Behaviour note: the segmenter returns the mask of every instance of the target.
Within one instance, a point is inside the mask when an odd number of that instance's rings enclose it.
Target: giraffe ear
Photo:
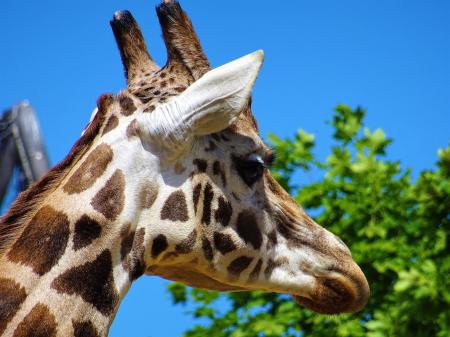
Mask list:
[[[195,82],[182,93],[168,102],[160,105],[151,113],[140,115],[141,136],[148,138],[149,143],[165,149],[171,155],[176,156],[189,145],[194,136],[200,136],[214,133],[223,130],[232,124],[242,111],[249,99],[251,91],[262,65],[264,56],[263,51],[256,51],[208,72]]]
[[[182,93],[174,99],[184,122],[189,127],[189,131],[195,135],[201,136],[221,131],[233,123],[248,102],[253,86],[258,75],[263,62],[264,55],[263,51],[259,50],[245,56],[208,72],[195,82]]]

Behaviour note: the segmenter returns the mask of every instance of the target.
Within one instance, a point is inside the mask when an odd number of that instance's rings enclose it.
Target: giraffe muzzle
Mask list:
[[[327,314],[352,313],[360,311],[366,305],[369,298],[370,292],[369,286],[365,276],[359,267],[355,262],[351,261],[345,269],[332,269],[330,276],[322,276],[316,277],[315,284],[312,290],[308,295],[302,296],[293,296],[295,301],[299,304],[318,313]]]

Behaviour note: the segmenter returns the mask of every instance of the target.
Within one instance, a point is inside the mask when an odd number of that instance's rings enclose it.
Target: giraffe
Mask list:
[[[139,26],[128,11],[115,12],[111,24],[124,66],[127,87],[116,95],[104,94],[99,97],[93,117],[68,155],[45,176],[20,195],[0,221],[0,336],[106,336],[119,305],[134,281],[143,275],[156,275],[195,287],[223,291],[259,290],[290,294],[297,303],[319,313],[329,314],[360,311],[369,299],[369,288],[364,274],[354,261],[348,248],[339,238],[313,221],[271,176],[268,168],[275,158],[273,152],[261,139],[251,109],[251,90],[263,62],[263,51],[257,51],[215,69],[211,68],[189,19],[176,0],[165,0],[156,8],[168,54],[167,64],[161,68],[150,57]]]

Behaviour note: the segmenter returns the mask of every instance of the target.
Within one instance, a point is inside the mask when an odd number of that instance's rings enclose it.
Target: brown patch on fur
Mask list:
[[[126,132],[127,138],[131,139],[131,138],[135,137],[139,137],[139,124],[137,120],[135,119],[133,119],[129,124],[127,127]]]
[[[313,268],[313,265],[309,262],[305,260],[299,262],[299,268],[302,272],[309,273],[310,273]]]
[[[95,220],[84,214],[75,224],[74,232],[73,241],[74,250],[78,250],[87,246],[93,241],[100,236],[102,228],[99,223]]]
[[[17,327],[14,332],[13,337],[51,337],[56,336],[57,331],[56,326],[55,318],[46,305],[38,303],[33,308],[27,315],[23,320]]]
[[[159,255],[166,249],[167,249],[168,245],[167,239],[165,235],[161,234],[160,234],[154,238],[153,241],[151,250],[151,254],[153,258],[155,258]]]
[[[159,187],[158,184],[151,181],[146,181],[142,186],[140,191],[139,194],[139,207],[142,209],[150,209],[155,201],[157,197],[159,191]]]
[[[227,268],[227,271],[237,277],[241,274],[241,272],[245,270],[250,265],[253,260],[253,258],[245,256],[240,256],[235,259],[231,262]]]
[[[268,260],[264,273],[267,280],[271,275],[273,273],[274,269],[279,267],[290,262],[289,261],[287,258],[288,257],[282,257],[276,260],[270,259]]]
[[[223,170],[220,162],[218,161],[214,161],[213,166],[213,174],[215,175],[219,175],[221,178],[223,186],[225,187],[227,183],[226,178],[226,176],[224,170]]]
[[[37,212],[8,253],[8,257],[11,261],[29,266],[38,274],[42,275],[48,272],[58,261],[65,251],[69,237],[69,220],[65,214],[57,211],[49,206],[45,206]]]
[[[121,227],[120,232],[120,236],[122,239],[130,232],[131,224],[131,223],[127,222],[129,223],[126,223]]]
[[[237,248],[230,234],[224,234],[219,232],[215,232],[214,235],[214,244],[216,248],[217,249],[224,255],[236,249]]]
[[[281,266],[282,265],[290,264],[289,263],[289,258],[286,256],[283,256],[279,257],[276,261],[277,264]]]
[[[206,237],[202,237],[202,249],[205,257],[207,261],[212,261],[213,257],[213,252],[212,247],[209,241]]]
[[[99,97],[98,104],[99,110],[94,117],[93,121],[89,124],[81,138],[76,142],[67,156],[44,176],[25,191],[21,193],[12,205],[8,212],[0,219],[0,254],[4,251],[5,247],[19,235],[19,229],[23,227],[33,215],[36,209],[47,197],[55,187],[59,185],[73,166],[77,163],[90,148],[100,129],[105,120],[107,109],[104,102],[113,96],[106,94]]]
[[[25,301],[27,295],[25,289],[19,284],[12,280],[0,278],[0,336],[4,331],[9,321],[14,317],[16,313],[19,309],[21,304]]]
[[[133,101],[130,97],[123,94],[119,94],[119,102],[121,109],[121,114],[125,116],[129,116],[133,114],[136,110],[136,107]]]
[[[129,241],[132,241],[131,248],[128,253],[120,251],[122,256],[122,253],[127,254],[126,258],[123,262],[124,269],[128,271],[130,281],[133,281],[142,275],[145,271],[144,256],[145,249],[144,244],[145,228],[140,228],[136,233],[132,232],[128,238]],[[128,246],[123,249],[127,250]],[[125,243],[126,245],[129,243]]]
[[[274,230],[272,230],[267,236],[268,239],[267,244],[267,250],[271,249],[272,248],[277,245],[278,241],[277,236],[277,232]]]
[[[93,208],[105,216],[109,220],[114,221],[117,217],[122,211],[124,206],[125,197],[124,192],[125,184],[125,180],[123,172],[118,168],[114,173],[108,180],[104,186],[94,197],[91,201],[91,204]]]
[[[211,152],[215,150],[217,147],[217,146],[211,139],[208,143],[208,147],[205,147],[205,151],[207,152]]]
[[[174,90],[178,93],[180,93],[186,90],[186,87],[182,86],[183,87],[175,87]]]
[[[209,225],[211,220],[211,210],[212,202],[214,195],[211,184],[208,182],[205,187],[204,191],[203,206],[202,223],[206,224],[204,225]]]
[[[180,221],[184,222],[188,220],[188,213],[185,195],[183,191],[177,190],[170,195],[165,202],[163,207],[161,211],[161,219],[165,220],[167,219],[171,221]]]
[[[93,185],[100,176],[102,176],[113,157],[113,152],[110,146],[103,143],[98,146],[92,151],[81,165],[69,179],[62,189],[69,194],[81,193]]]
[[[223,226],[228,226],[232,215],[232,207],[230,203],[222,196],[221,195],[218,199],[218,207],[215,213],[215,220]]]
[[[91,321],[73,321],[74,337],[99,337],[97,330]]]
[[[257,222],[255,216],[252,212],[248,211],[243,211],[238,215],[237,224],[237,231],[239,235],[246,243],[250,243],[255,249],[260,249],[262,242],[262,235]]]
[[[100,96],[97,101],[97,106],[98,110],[97,114],[100,112],[106,116],[106,114],[113,103],[115,99],[114,95],[110,94],[104,94]]]
[[[193,164],[197,166],[197,170],[202,173],[206,172],[207,168],[207,161],[202,159],[198,159],[198,158],[193,160]]]
[[[265,267],[264,273],[266,278],[269,278],[271,275],[276,266],[276,265],[273,259],[269,259],[267,262],[266,269]]]
[[[120,256],[121,254],[121,259],[123,262],[130,252],[132,247],[135,234],[135,231],[133,231],[129,232],[130,224],[128,224],[122,231],[121,235],[122,239],[121,245]],[[124,269],[128,269],[126,268],[124,267]]]
[[[220,142],[221,142],[221,139],[218,133],[215,133],[210,135],[215,141]]]
[[[111,315],[119,301],[119,297],[114,284],[112,269],[112,258],[109,250],[105,250],[98,255],[94,261],[69,269],[58,277],[52,282],[51,287],[55,289],[60,293],[79,296],[85,301],[91,304],[104,315]]]
[[[118,126],[119,122],[118,118],[114,115],[112,115],[107,121],[102,133],[102,136],[114,129]]]
[[[249,280],[252,281],[257,279],[261,270],[262,264],[262,259],[259,259],[257,263],[252,271],[249,276]]]
[[[143,112],[146,113],[150,113],[154,111],[156,107],[154,106],[156,105],[148,105],[144,110]]]
[[[220,166],[220,162],[217,160],[215,160],[213,164],[213,174],[218,175],[222,169]]]
[[[202,187],[200,183],[196,185],[193,191],[193,195],[194,211],[196,215],[197,213],[198,203],[200,196],[201,189]]]
[[[189,235],[188,237],[175,246],[175,251],[180,254],[185,254],[190,253],[193,249],[196,242],[197,233],[198,232],[194,229]]]

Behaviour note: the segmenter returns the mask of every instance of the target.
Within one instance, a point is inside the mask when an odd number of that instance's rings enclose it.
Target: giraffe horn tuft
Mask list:
[[[168,52],[168,65],[180,65],[196,80],[198,79],[211,69],[210,65],[203,51],[197,35],[190,20],[179,4],[177,0],[163,0],[161,4],[156,7],[156,11],[161,25],[163,36]]]
[[[125,70],[125,74],[129,87],[137,78],[138,74],[142,72],[142,68],[152,72],[157,71],[159,68],[154,62],[148,53],[145,41],[139,26],[132,15],[129,11],[117,11],[110,22],[120,53]]]

